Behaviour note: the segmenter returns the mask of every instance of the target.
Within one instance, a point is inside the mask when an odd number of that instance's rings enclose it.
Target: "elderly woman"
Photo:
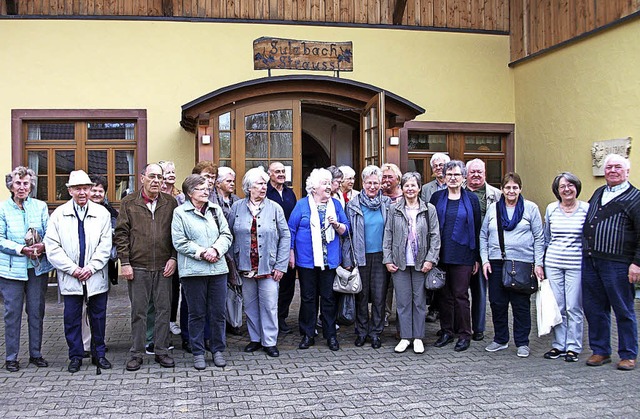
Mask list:
[[[347,203],[360,192],[353,189],[356,174],[354,170],[349,166],[344,165],[339,167],[339,170],[343,173],[343,178],[338,191],[337,192],[338,197],[337,198],[341,203],[343,208],[345,208]]]
[[[543,261],[544,247],[544,233],[538,206],[521,195],[522,183],[520,176],[513,172],[508,172],[504,177],[501,184],[502,196],[498,202],[490,205],[486,212],[480,234],[480,253],[483,266],[483,273],[488,280],[489,298],[494,326],[495,338],[485,349],[490,352],[500,351],[508,348],[509,334],[508,318],[509,304],[513,313],[513,333],[518,357],[528,357],[530,353],[529,336],[531,328],[530,295],[512,291],[502,286],[502,275],[503,261],[496,216],[500,217],[504,235],[504,246],[506,258],[535,264],[535,274],[540,281],[544,279]]]
[[[301,296],[299,326],[302,338],[298,349],[306,349],[315,344],[315,324],[319,295],[323,333],[331,350],[336,351],[340,349],[336,334],[336,322],[337,308],[333,288],[336,267],[341,264],[341,246],[339,236],[346,235],[349,227],[347,218],[339,202],[330,196],[332,175],[327,169],[314,169],[306,180],[306,189],[308,196],[298,201],[288,221],[291,234],[290,266],[298,268]]]
[[[343,254],[344,265],[359,267],[362,283],[362,291],[356,295],[356,336],[355,345],[359,347],[363,346],[368,337],[371,341],[371,346],[375,349],[381,348],[381,341],[380,337],[384,328],[384,315],[387,287],[387,275],[382,260],[382,243],[387,212],[391,200],[387,197],[382,195],[381,186],[382,171],[375,164],[365,167],[362,173],[363,191],[347,203],[346,211],[352,230],[352,240],[347,241]],[[369,316],[369,302],[371,302],[371,320]],[[353,261],[352,251],[355,257]]]
[[[341,170],[337,166],[333,165],[326,168],[331,173],[332,177],[331,188],[331,197],[340,200],[340,192],[339,192],[341,184],[343,180],[344,176]]]
[[[222,209],[228,220],[229,218],[229,214],[233,204],[240,199],[235,193],[235,183],[236,175],[232,168],[223,166],[218,168],[217,172],[217,176],[213,193],[217,199],[217,203]]]
[[[4,304],[6,362],[5,367],[9,372],[18,372],[20,367],[18,359],[22,314],[25,300],[29,334],[29,362],[39,367],[48,367],[48,362],[42,357],[41,348],[45,307],[45,296],[47,288],[47,273],[53,269],[46,257],[43,243],[26,243],[26,236],[29,230],[37,232],[40,238],[45,236],[49,217],[47,204],[28,195],[35,188],[36,178],[34,171],[23,166],[19,166],[6,176],[6,185],[12,197],[0,204],[0,290]]]
[[[396,296],[398,319],[401,340],[395,348],[395,352],[402,353],[412,344],[415,353],[424,353],[423,339],[425,330],[426,298],[425,276],[438,262],[440,247],[440,233],[436,211],[432,204],[420,200],[421,176],[416,172],[409,172],[402,175],[401,182],[403,197],[390,207],[383,238],[383,263],[392,275]]]
[[[244,277],[242,291],[250,341],[243,351],[254,352],[262,348],[270,357],[279,357],[277,345],[278,327],[278,304],[279,282],[287,268],[290,245],[290,234],[282,207],[266,197],[268,174],[260,167],[248,170],[242,180],[243,191],[247,197],[235,203],[230,211],[229,224],[234,237],[233,254],[238,269]]]
[[[441,240],[440,257],[440,267],[447,273],[447,280],[444,287],[437,292],[440,313],[441,335],[433,345],[440,348],[454,341],[454,334],[459,337],[454,349],[458,352],[469,349],[471,337],[471,317],[469,296],[468,292],[471,276],[479,270],[479,254],[478,237],[481,225],[481,212],[479,200],[474,194],[464,189],[462,185],[467,173],[465,164],[457,159],[445,163],[444,170],[447,189],[435,192],[431,197],[430,201],[436,208],[439,223]]]
[[[174,162],[170,161],[160,161],[158,164],[160,165],[163,171],[163,175],[164,179],[161,188],[161,192],[166,193],[174,197],[178,200],[180,206],[184,201],[184,196],[180,190],[175,186],[176,178],[176,170]]]
[[[209,190],[206,178],[200,175],[190,175],[184,180],[182,188],[188,201],[175,209],[172,222],[172,236],[173,244],[178,254],[179,275],[189,309],[188,327],[195,368],[199,370],[206,368],[204,335],[205,317],[210,318],[210,349],[213,354],[214,365],[223,368],[226,364],[223,353],[226,347],[225,324],[225,313],[228,270],[224,255],[231,246],[232,236],[221,208],[209,201]]]
[[[545,213],[545,227],[544,231],[546,248],[544,265],[546,277],[549,281],[562,315],[562,322],[553,328],[552,348],[543,356],[547,359],[555,359],[563,356],[566,362],[577,362],[582,349],[583,323],[581,267],[582,261],[582,232],[588,209],[590,204],[577,199],[581,190],[581,182],[573,173],[565,172],[557,175],[552,184],[552,190],[558,201],[549,204]]]

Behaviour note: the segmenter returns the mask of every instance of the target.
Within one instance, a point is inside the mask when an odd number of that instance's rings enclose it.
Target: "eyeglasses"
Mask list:
[[[462,176],[462,174],[460,173],[447,173],[445,176],[445,177],[450,178],[461,178]]]
[[[571,183],[566,184],[560,185],[558,189],[561,190],[575,189],[575,185]]]

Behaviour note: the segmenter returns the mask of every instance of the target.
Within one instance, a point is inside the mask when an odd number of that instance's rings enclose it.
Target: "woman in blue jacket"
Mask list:
[[[333,283],[336,268],[341,264],[341,245],[339,236],[347,234],[349,223],[341,204],[335,199],[331,198],[332,173],[325,169],[314,169],[306,180],[306,189],[308,196],[298,201],[289,219],[289,226],[291,237],[290,266],[298,268],[301,298],[299,324],[302,339],[298,349],[307,349],[314,344],[316,316],[319,296],[324,339],[326,337],[329,348],[334,351],[340,350],[336,334],[336,321],[337,307],[333,289]]]
[[[29,362],[39,367],[48,367],[48,362],[42,357],[41,348],[45,307],[45,296],[47,288],[47,273],[53,269],[46,257],[43,243],[27,243],[25,236],[30,228],[42,239],[45,235],[49,218],[47,204],[29,196],[37,181],[36,172],[23,166],[19,166],[6,176],[6,185],[12,197],[0,205],[0,289],[5,307],[4,313],[6,358],[5,368],[11,372],[18,372],[20,367],[18,359],[22,313],[25,300],[29,332]]]

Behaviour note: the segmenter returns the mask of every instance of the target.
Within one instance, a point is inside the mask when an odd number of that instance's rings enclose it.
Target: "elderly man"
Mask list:
[[[267,197],[281,206],[284,212],[285,218],[288,222],[291,213],[297,202],[296,196],[293,190],[286,186],[286,173],[284,165],[279,162],[272,162],[269,167],[268,172],[270,179],[267,185]],[[289,313],[289,309],[295,293],[295,284],[296,272],[295,268],[290,267],[279,282],[278,309],[278,321],[279,331],[284,334],[288,334],[292,332],[291,328],[286,322]]]
[[[432,195],[437,191],[446,189],[447,185],[445,180],[444,165],[450,161],[450,157],[446,154],[442,153],[434,153],[430,160],[430,165],[435,179],[423,185],[420,197],[425,203],[429,203]],[[438,302],[435,296],[437,293],[433,293],[426,318],[426,322],[436,322],[439,318]]]
[[[583,306],[588,323],[589,341],[593,354],[586,362],[588,366],[599,366],[611,362],[610,327],[612,308],[616,316],[618,335],[618,353],[620,360],[617,365],[618,370],[631,370],[635,368],[638,349],[637,323],[634,308],[634,284],[640,282],[640,191],[629,183],[630,162],[622,156],[611,154],[604,159],[604,172],[606,184],[596,190],[589,201],[589,208],[583,229],[583,253],[582,276]]]
[[[74,373],[79,371],[84,353],[82,334],[82,307],[86,301],[91,333],[91,347],[92,363],[100,368],[107,369],[112,368],[111,363],[105,358],[105,340],[108,281],[107,264],[111,252],[112,242],[111,216],[103,206],[90,201],[89,196],[93,183],[83,170],[71,171],[67,187],[72,199],[55,210],[51,217],[44,241],[50,263],[56,268],[60,292],[64,297],[64,326],[70,361],[67,371]]]
[[[430,201],[431,195],[437,191],[446,189],[447,188],[444,171],[444,165],[450,161],[450,157],[446,154],[442,153],[434,153],[430,160],[430,164],[432,171],[432,173],[435,179],[423,185],[420,197],[426,204]]]
[[[474,193],[478,198],[480,203],[482,220],[484,217],[488,206],[498,201],[501,196],[500,190],[486,183],[486,169],[484,161],[477,159],[469,161],[466,165],[467,171],[466,189]],[[487,281],[479,270],[470,279],[472,328],[473,330],[472,339],[476,341],[480,341],[484,339],[484,335],[486,319]]]
[[[130,351],[131,356],[126,365],[127,371],[136,371],[142,366],[145,349],[147,314],[150,299],[152,299],[156,310],[154,333],[154,341],[155,361],[163,367],[174,367],[174,359],[168,354],[169,334],[169,326],[172,290],[172,276],[176,268],[176,253],[172,245],[171,226],[173,211],[177,206],[177,199],[160,191],[163,180],[163,171],[160,165],[154,163],[146,166],[141,175],[142,190],[125,197],[122,201],[119,215],[117,220],[114,238],[121,263],[121,273],[124,279],[128,281],[128,288],[131,305],[131,331],[133,343]]]

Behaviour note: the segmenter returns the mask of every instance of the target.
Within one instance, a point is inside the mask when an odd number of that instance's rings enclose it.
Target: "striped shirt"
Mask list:
[[[545,267],[560,269],[581,269],[582,255],[582,235],[583,225],[586,218],[589,205],[582,201],[578,201],[578,205],[575,211],[570,214],[565,213],[560,207],[560,202],[554,202],[548,205],[545,214],[545,228],[544,230],[546,251],[545,258]]]
[[[589,202],[590,206],[584,226],[583,231],[584,242],[583,255],[627,263],[634,263],[640,266],[640,191],[631,185],[629,188],[606,204],[603,205],[601,199],[606,186],[602,186],[595,191]]]

